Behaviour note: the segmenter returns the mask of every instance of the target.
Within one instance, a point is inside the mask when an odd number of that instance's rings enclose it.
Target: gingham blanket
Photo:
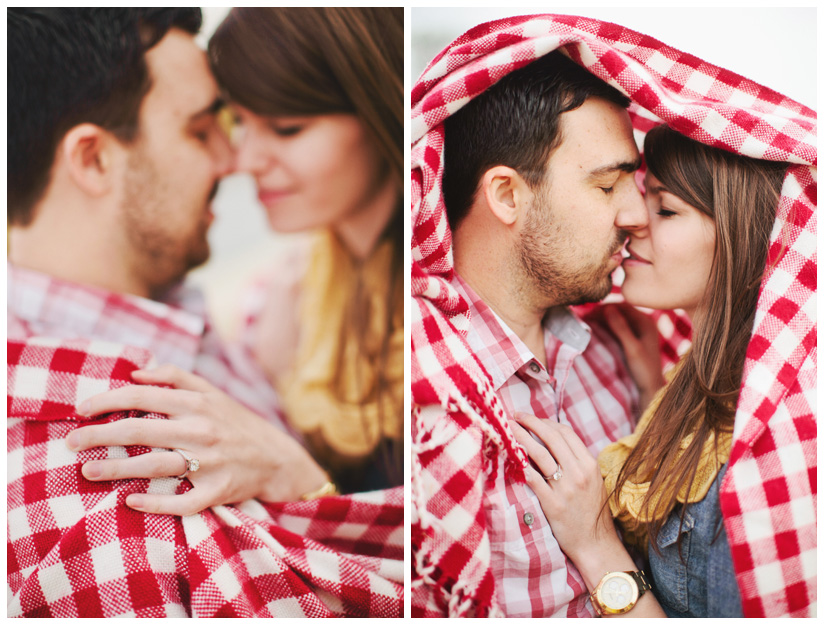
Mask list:
[[[630,114],[639,143],[649,128],[663,122],[698,141],[752,157],[791,163],[782,191],[736,415],[733,449],[720,497],[745,616],[812,616],[816,610],[816,435],[815,400],[816,340],[816,112],[769,89],[622,26],[574,16],[540,15],[511,18],[480,25],[457,39],[431,62],[412,90],[412,280],[413,508],[413,615],[498,615],[481,496],[486,481],[496,472],[506,471],[512,480],[523,480],[524,455],[513,439],[487,373],[469,351],[464,336],[468,322],[466,305],[448,283],[452,272],[451,237],[441,196],[443,120],[508,73],[559,47],[572,59],[631,98]],[[664,315],[660,320],[664,356],[672,361],[691,331],[687,321]]]
[[[88,396],[131,383],[130,371],[151,364],[148,351],[105,342],[37,338],[8,342],[8,616],[47,617],[138,617],[403,616],[403,489],[399,489],[278,505],[250,500],[233,506],[217,506],[187,517],[143,514],[125,507],[124,498],[132,492],[178,493],[192,487],[186,480],[171,478],[93,483],[84,479],[79,469],[86,460],[138,455],[151,449],[137,446],[99,448],[74,454],[64,444],[65,435],[88,419],[75,415],[74,406]],[[101,422],[136,416],[164,420],[162,415],[133,412],[108,414]]]

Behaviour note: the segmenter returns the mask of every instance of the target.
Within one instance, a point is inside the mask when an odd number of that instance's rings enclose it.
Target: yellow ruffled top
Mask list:
[[[658,508],[654,499],[650,517],[645,517],[642,512],[642,503],[650,487],[650,476],[643,477],[648,481],[626,481],[620,493],[610,499],[611,514],[622,527],[624,541],[639,548],[647,553],[648,539],[645,523],[670,515],[663,502]],[[721,468],[729,459],[732,441],[732,432],[723,432],[716,435],[711,433],[705,442],[695,478],[691,486],[683,485],[677,496],[677,502],[684,503],[700,502],[706,495]],[[635,432],[607,446],[599,455],[598,460],[608,494],[612,493],[617,483],[618,474],[659,407],[666,388],[662,387],[642,415]],[[686,449],[693,439],[692,433],[683,439],[680,446],[682,450]],[[671,381],[675,368],[667,378]]]
[[[300,327],[295,366],[278,384],[290,423],[302,434],[316,457],[333,472],[364,463],[383,438],[401,440],[403,424],[404,345],[403,322],[403,306],[396,307],[388,347],[388,356],[383,374],[389,382],[388,391],[379,398],[375,363],[384,338],[388,291],[391,287],[388,269],[392,261],[392,245],[390,241],[381,242],[372,255],[360,265],[331,231],[320,234],[312,250],[308,270],[302,283],[300,309]],[[348,302],[359,288],[368,295],[369,304],[366,319],[355,321],[345,319]],[[361,350],[352,323],[365,323],[365,350]],[[333,391],[335,375],[339,368],[343,375],[341,397]],[[394,298],[402,298],[403,285],[396,281]]]

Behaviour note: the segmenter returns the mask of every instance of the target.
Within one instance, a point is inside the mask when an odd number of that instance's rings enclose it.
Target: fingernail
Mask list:
[[[67,437],[65,441],[66,445],[69,449],[73,451],[77,451],[78,447],[78,443],[76,440],[76,436],[74,432],[71,432]]]
[[[88,399],[80,403],[77,408],[77,412],[82,415],[87,415],[90,408],[90,403]]]
[[[102,473],[102,467],[100,463],[96,462],[87,462],[83,467],[83,473],[85,477],[92,479],[101,477]]]
[[[137,494],[133,494],[128,496],[126,500],[126,504],[131,508],[138,509],[142,509],[144,505],[144,499],[141,495]]]

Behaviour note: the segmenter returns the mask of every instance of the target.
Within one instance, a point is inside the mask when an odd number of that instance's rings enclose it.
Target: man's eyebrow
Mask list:
[[[587,176],[587,180],[595,179],[608,174],[619,171],[621,172],[632,173],[638,170],[641,165],[641,157],[640,157],[632,161],[625,161],[613,163],[603,166],[589,172]]]
[[[190,121],[193,121],[205,116],[217,114],[226,103],[224,99],[220,96],[217,96],[210,104],[190,116]]]

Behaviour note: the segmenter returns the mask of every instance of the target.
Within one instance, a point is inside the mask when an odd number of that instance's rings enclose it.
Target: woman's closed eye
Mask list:
[[[288,137],[295,136],[303,130],[303,126],[301,125],[293,124],[287,125],[271,123],[269,126],[270,130],[279,137]]]

